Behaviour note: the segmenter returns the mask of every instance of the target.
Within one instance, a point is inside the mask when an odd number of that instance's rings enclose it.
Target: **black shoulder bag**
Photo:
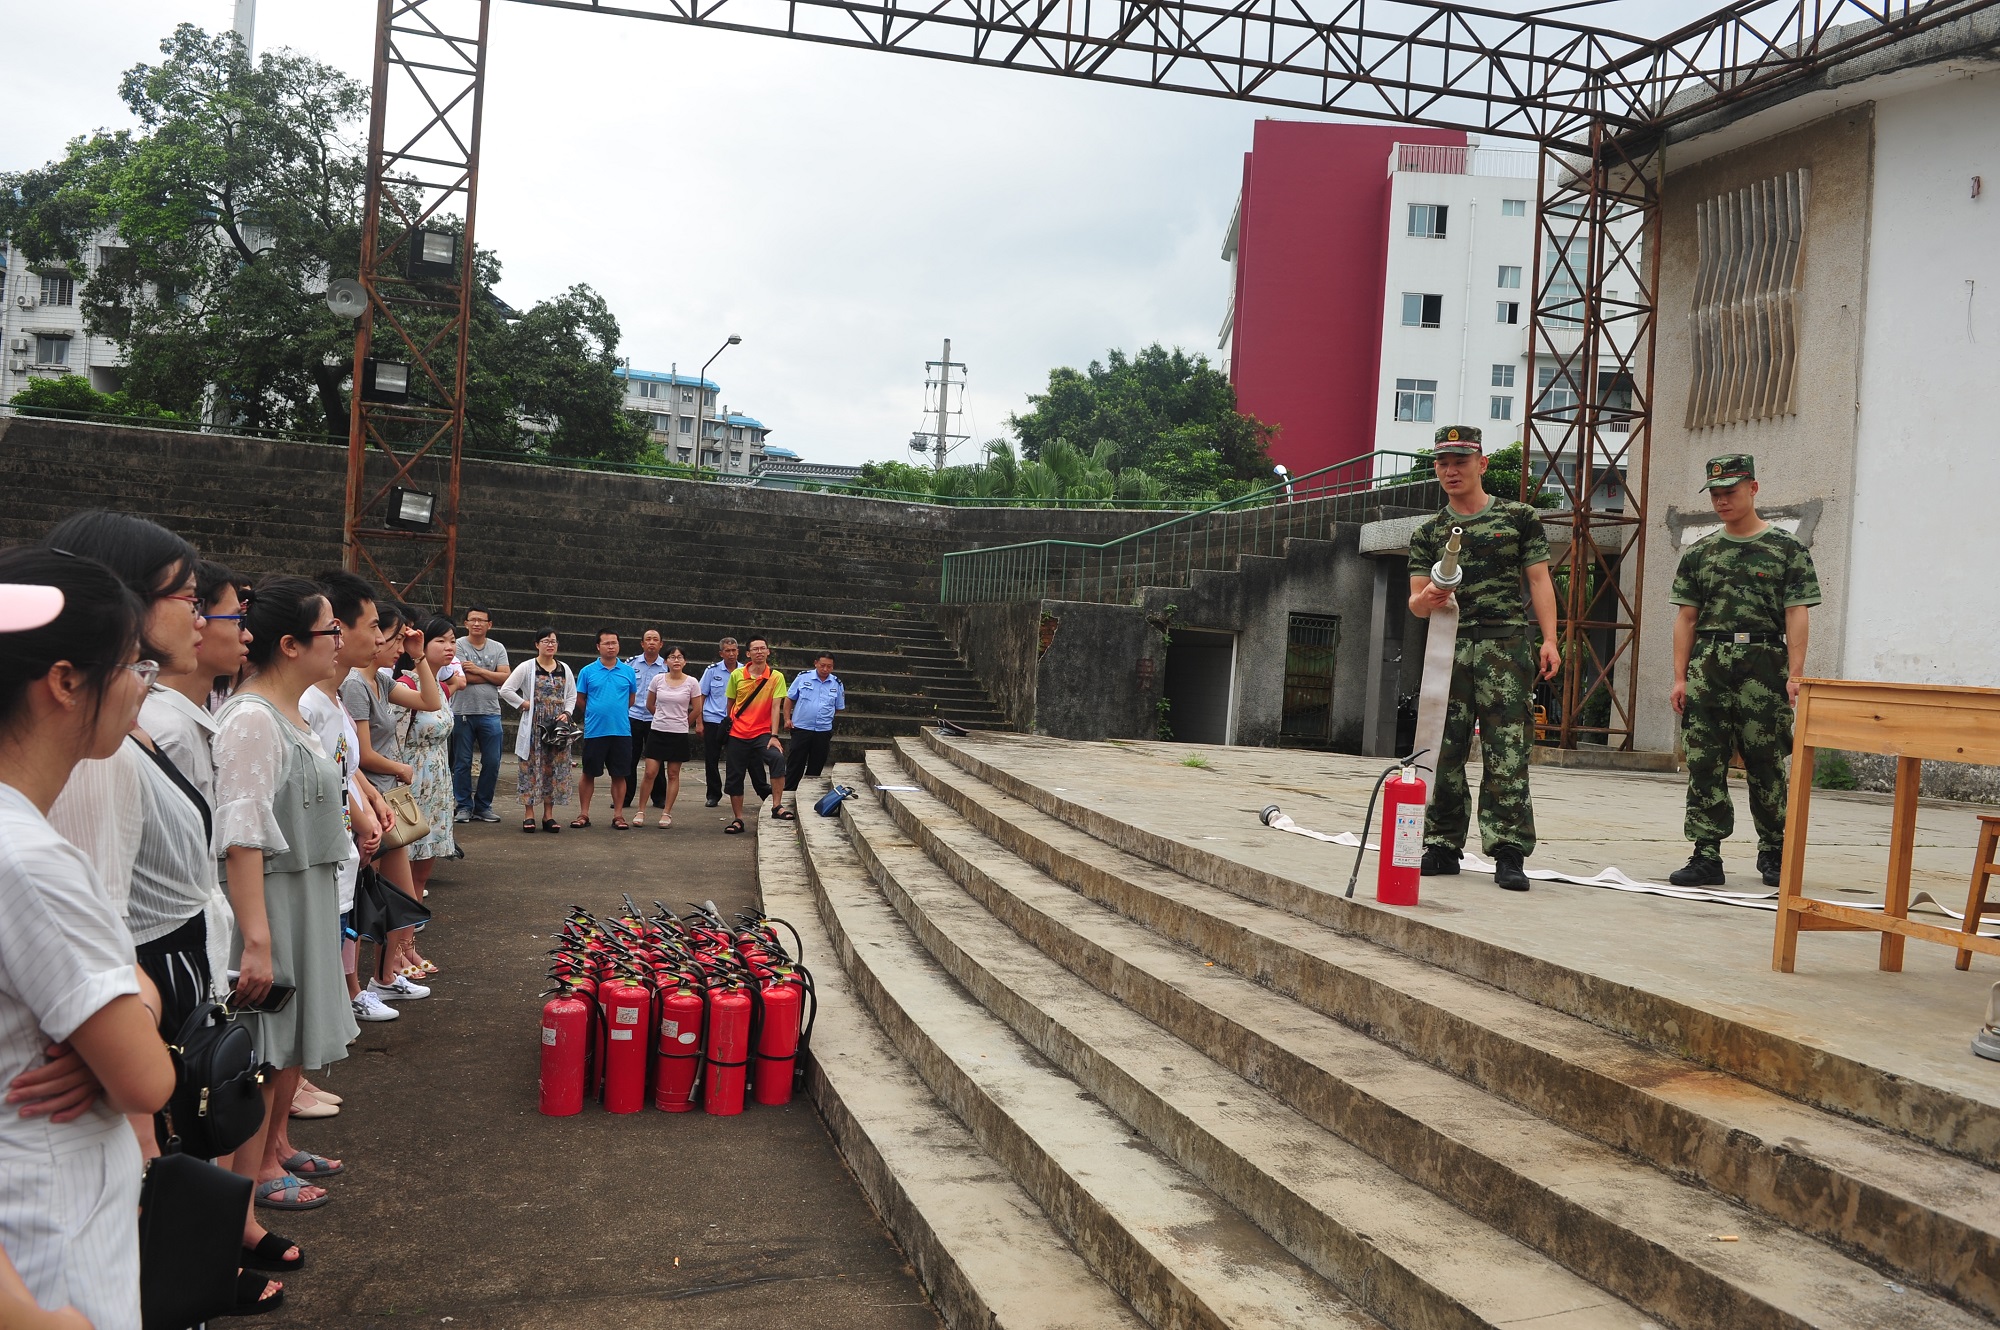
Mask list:
[[[263,1083],[267,1069],[259,1065],[250,1032],[215,1002],[204,1002],[188,1017],[171,1048],[176,1065],[176,1084],[168,1106],[170,1124],[183,1150],[198,1159],[213,1159],[229,1153],[252,1137],[264,1121]]]

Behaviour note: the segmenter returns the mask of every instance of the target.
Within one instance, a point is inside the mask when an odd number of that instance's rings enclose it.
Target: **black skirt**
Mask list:
[[[645,760],[679,763],[690,760],[691,750],[691,739],[689,733],[649,730],[644,749]]]

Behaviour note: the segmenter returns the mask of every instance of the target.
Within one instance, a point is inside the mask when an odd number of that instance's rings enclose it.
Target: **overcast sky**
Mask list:
[[[478,235],[504,262],[503,297],[518,308],[584,281],[604,294],[625,330],[621,352],[635,368],[696,370],[731,332],[743,336],[711,369],[726,405],[763,420],[776,443],[817,461],[900,458],[922,412],[924,365],[947,335],[969,370],[967,433],[994,438],[1051,369],[1158,342],[1215,356],[1229,273],[1219,254],[1258,109],[1222,101],[504,3],[493,6]],[[76,133],[131,123],[115,91],[122,70],[157,57],[157,43],[178,21],[227,28],[232,0],[70,0],[11,13],[0,170],[40,164]],[[376,6],[364,0],[259,0],[256,47],[289,46],[365,79]]]

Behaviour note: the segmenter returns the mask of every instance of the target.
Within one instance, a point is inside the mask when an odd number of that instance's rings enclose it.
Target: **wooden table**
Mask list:
[[[1879,969],[1900,972],[1906,937],[2000,956],[2000,940],[1907,919],[1922,760],[1931,759],[2000,766],[2000,689],[1809,679],[1802,681],[1796,713],[1789,803],[1773,957],[1774,969],[1792,972],[1800,930],[1869,931],[1881,933]],[[1897,760],[1885,909],[1877,913],[1803,895],[1803,872],[1815,754],[1819,747],[1893,755]]]

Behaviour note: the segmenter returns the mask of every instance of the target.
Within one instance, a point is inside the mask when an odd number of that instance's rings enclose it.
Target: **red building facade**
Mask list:
[[[1389,155],[1396,142],[1465,146],[1464,132],[1408,127],[1277,121],[1256,121],[1251,151],[1245,155],[1242,190],[1223,256],[1233,261],[1234,291],[1223,338],[1240,410],[1280,429],[1270,455],[1296,475],[1367,453],[1374,447],[1391,182]]]

